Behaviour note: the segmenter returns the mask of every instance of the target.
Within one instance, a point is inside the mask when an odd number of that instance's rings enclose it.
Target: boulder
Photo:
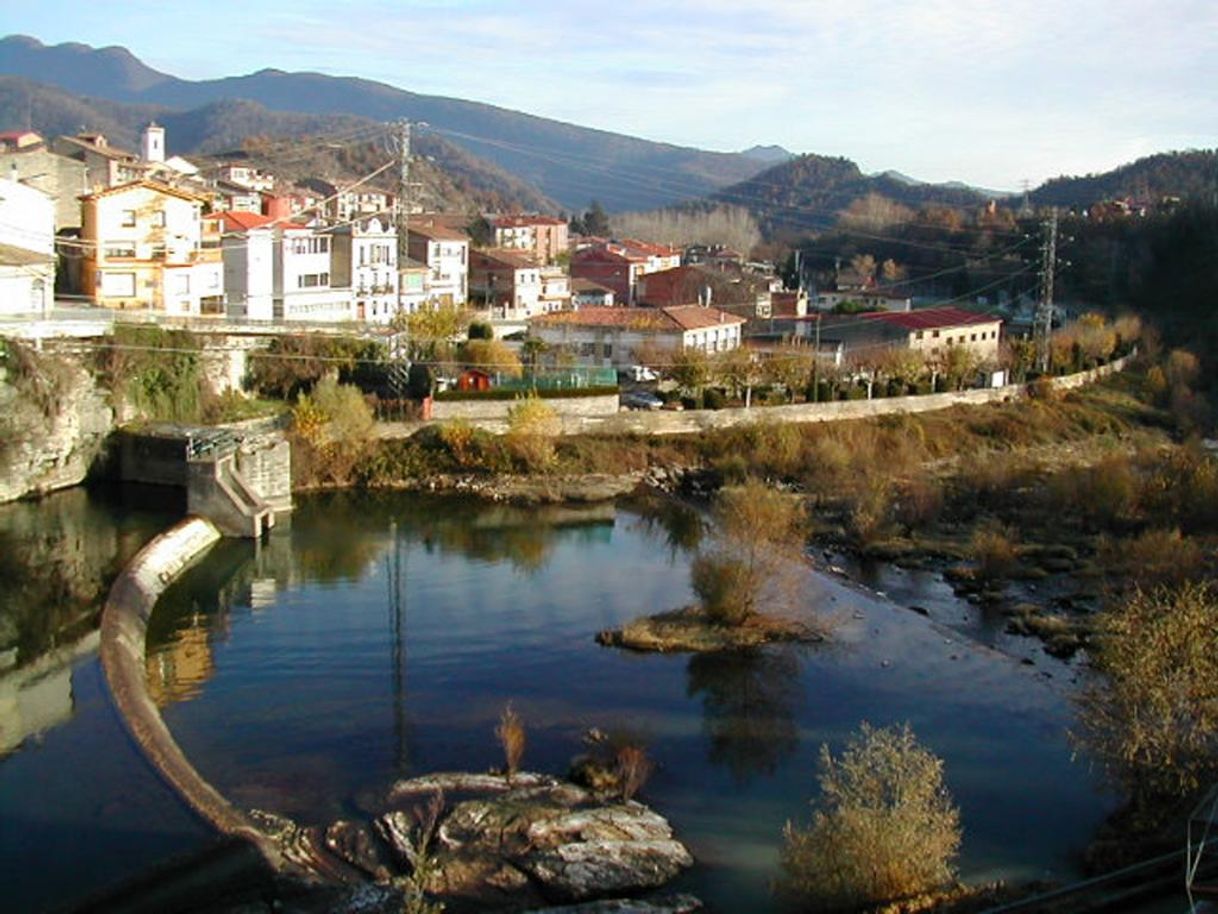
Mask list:
[[[516,774],[510,787],[502,776],[437,775],[395,785],[391,793],[396,803],[412,803],[441,789],[448,796],[482,792],[457,802],[441,814],[428,855],[427,890],[440,900],[464,906],[569,902],[608,898],[660,887],[694,862],[687,849],[675,839],[668,821],[647,807],[635,801],[603,803],[589,790],[542,775]],[[374,824],[377,833],[393,848],[403,867],[412,869],[418,852],[411,813],[401,809],[381,815]]]

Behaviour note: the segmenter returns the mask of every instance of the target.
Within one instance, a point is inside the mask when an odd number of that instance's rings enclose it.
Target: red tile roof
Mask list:
[[[264,215],[250,212],[236,211],[223,211],[213,214],[222,220],[225,232],[244,232],[274,224],[276,220]]]
[[[892,312],[881,312],[873,314],[862,315],[863,319],[880,321],[910,330],[922,330],[1000,322],[1001,318],[991,314],[978,313],[955,307],[937,307],[910,311]]]

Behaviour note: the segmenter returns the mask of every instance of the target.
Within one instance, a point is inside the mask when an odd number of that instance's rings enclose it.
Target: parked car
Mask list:
[[[659,374],[647,366],[635,364],[619,370],[618,375],[620,380],[632,381],[637,383],[644,382],[653,382],[659,380]]]
[[[630,409],[643,410],[658,410],[664,405],[660,397],[648,391],[632,391],[621,394],[620,399],[621,405]]]

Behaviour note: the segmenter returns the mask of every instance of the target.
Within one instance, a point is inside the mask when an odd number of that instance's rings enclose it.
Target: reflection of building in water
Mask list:
[[[252,610],[261,610],[274,605],[278,592],[277,581],[273,578],[259,578],[250,582],[249,593],[249,604]]]
[[[199,695],[203,685],[214,673],[213,659],[206,619],[195,618],[191,625],[174,633],[171,639],[146,657],[146,667],[149,693],[158,707],[164,707],[172,703],[189,700]]]
[[[0,758],[18,748],[28,738],[68,721],[74,709],[71,681],[72,662],[83,654],[97,649],[98,633],[91,633],[74,646],[45,655],[33,663],[0,676]]]

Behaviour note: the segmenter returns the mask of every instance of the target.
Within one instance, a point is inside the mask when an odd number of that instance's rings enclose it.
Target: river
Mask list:
[[[1068,744],[1072,667],[1042,655],[1031,664],[836,576],[808,570],[798,610],[834,620],[828,644],[696,657],[631,654],[595,645],[595,631],[691,601],[688,570],[697,517],[661,502],[531,510],[409,495],[333,494],[301,498],[289,528],[260,543],[224,541],[165,594],[150,626],[149,684],[173,733],[201,772],[233,801],[319,823],[361,812],[395,778],[439,770],[485,770],[501,762],[492,728],[510,700],[528,727],[524,767],[562,774],[589,728],[630,731],[645,740],[658,766],[641,797],[670,819],[699,862],[679,883],[720,911],[769,909],[784,821],[806,820],[820,744],[839,747],[863,720],[878,726],[908,721],[921,741],[945,760],[946,781],[963,814],[964,840],[959,866],[964,879],[1068,878],[1076,874],[1075,855],[1114,803]],[[0,867],[15,910],[40,910],[203,841],[201,830],[140,764],[106,704],[96,658],[85,644],[83,655],[60,666],[70,678],[70,709],[27,734],[0,762]],[[91,519],[75,535],[136,542],[165,517],[74,496]],[[950,614],[949,596],[935,593],[935,616]],[[111,532],[93,529],[107,515]]]

